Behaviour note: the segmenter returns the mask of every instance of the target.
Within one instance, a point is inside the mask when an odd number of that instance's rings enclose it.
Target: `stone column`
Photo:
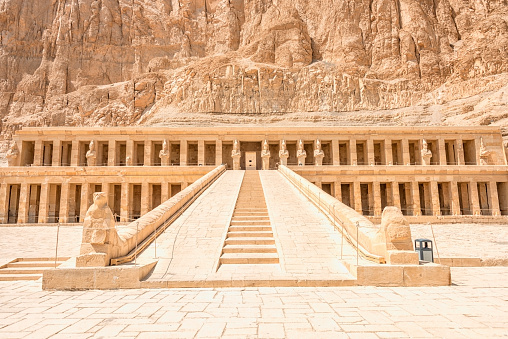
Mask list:
[[[79,142],[78,140],[74,140],[72,141],[71,160],[71,166],[79,166],[79,160],[80,156],[79,155]]]
[[[42,140],[37,140],[36,142],[35,140],[34,157],[34,161],[33,165],[36,166],[42,166],[43,156],[43,144]]]
[[[335,181],[334,184],[334,197],[338,200],[342,202],[342,198],[341,183],[340,181]]]
[[[375,165],[374,148],[374,142],[372,139],[368,139],[365,144],[367,148],[367,161],[368,165]]]
[[[149,183],[145,182],[142,183],[141,192],[141,216],[142,216],[149,212],[150,208],[150,206]]]
[[[399,190],[399,183],[397,182],[392,182],[392,194],[393,204],[394,206],[400,208],[398,209],[402,209],[401,206]]]
[[[116,140],[109,140],[108,149],[108,166],[116,166]]]
[[[87,182],[83,182],[81,192],[81,197],[80,216],[80,220],[81,224],[84,221],[86,214],[87,211],[90,206],[89,199],[90,186]]]
[[[45,166],[52,166],[52,164],[53,158],[50,159],[51,151],[50,145],[49,143],[47,147],[44,147],[44,142],[43,145],[43,154],[42,165]]]
[[[340,164],[340,157],[339,144],[339,140],[332,140],[332,162],[333,166],[339,166]]]
[[[180,166],[186,166],[187,164],[187,144],[188,146],[187,140],[180,140]]]
[[[222,160],[223,156],[222,151],[222,140],[216,140],[216,156],[215,165],[218,166],[222,164]]]
[[[361,192],[360,182],[356,182],[356,180],[353,184],[354,194],[354,205],[353,203],[354,208],[358,213],[362,214]]]
[[[479,136],[478,136],[474,139],[473,140],[475,144],[475,151],[476,161],[476,165],[481,165],[482,163],[480,155],[481,155],[481,151],[480,147],[481,143],[481,140]]]
[[[401,143],[402,151],[402,159],[403,165],[409,165],[410,163],[409,144],[409,140],[407,139],[402,139]]]
[[[9,191],[9,184],[5,183],[1,183],[0,186],[0,224],[7,224],[8,222],[8,213]]]
[[[145,140],[144,145],[144,166],[152,166],[152,144],[151,140]]]
[[[205,144],[204,140],[198,140],[198,167],[199,165],[203,166],[205,163]]]
[[[132,166],[134,162],[134,140],[128,139],[126,143],[126,166]]]
[[[29,204],[29,200],[30,184],[26,183],[22,183],[20,187],[20,194],[18,212],[18,219],[17,223],[22,224],[27,223],[28,221]]]
[[[107,201],[108,206],[111,207],[110,187],[110,183],[106,182],[103,182],[101,186],[101,191],[105,194]]]
[[[380,182],[376,182],[376,181],[371,185],[373,185],[374,203],[374,216],[379,217],[377,216],[381,216],[382,210],[381,201]]]
[[[69,209],[69,201],[70,185],[68,181],[64,181],[61,186],[61,190],[60,209],[60,218],[59,216],[60,223],[68,223]]]
[[[392,143],[393,142],[389,139],[386,139],[384,145],[385,150],[384,148],[385,156],[385,161],[386,165],[393,165]]]
[[[46,183],[42,183],[41,185],[41,189],[39,206],[39,210],[38,223],[47,223],[49,206],[49,202],[50,184]]]
[[[53,149],[52,162],[52,166],[60,166],[61,164],[61,150],[62,152],[61,140],[57,139],[53,141]]]
[[[472,181],[469,182],[470,188],[470,194],[471,194],[470,198],[472,211],[474,216],[481,215],[481,211],[479,201],[478,194],[478,190],[477,183]]]
[[[434,216],[438,216],[442,215],[441,208],[440,210],[439,194],[438,187],[438,183],[434,181],[431,181],[430,184],[431,192],[430,192],[432,200],[432,211]]]
[[[463,143],[462,139],[457,139],[456,142],[456,150],[457,164],[460,165],[465,165]]]
[[[493,216],[499,216],[501,215],[497,188],[497,183],[494,181],[490,181],[488,186],[490,194],[490,202],[491,202],[490,206],[492,213]]]
[[[447,165],[446,156],[445,140],[442,138],[441,138],[437,140],[438,144],[439,160],[439,164],[443,166],[443,165]]]
[[[458,187],[458,183],[454,181],[450,183],[452,199],[451,202],[451,209],[452,215],[456,216],[461,215],[460,201],[459,196]]]
[[[413,207],[413,215],[416,216],[421,216],[421,209],[419,191],[419,183],[416,181],[412,181],[414,182],[411,182],[412,193]]]
[[[165,202],[166,201],[170,198],[169,185],[167,182],[162,182],[161,185],[161,203]]]
[[[123,182],[121,185],[121,195],[120,216],[120,220],[123,222],[129,222],[129,207],[130,185],[129,183]]]
[[[357,165],[357,158],[356,143],[356,139],[350,139],[350,145],[349,149],[350,155],[350,164],[353,165]]]

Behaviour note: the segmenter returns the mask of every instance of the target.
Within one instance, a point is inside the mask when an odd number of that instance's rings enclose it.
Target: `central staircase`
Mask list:
[[[225,241],[219,263],[220,265],[235,264],[279,264],[279,259],[264,195],[258,171],[250,171],[246,171],[242,182],[234,211]]]

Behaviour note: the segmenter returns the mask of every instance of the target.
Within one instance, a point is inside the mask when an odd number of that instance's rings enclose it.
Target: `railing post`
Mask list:
[[[59,237],[59,233],[60,223],[59,221],[57,228],[56,247],[55,245],[55,269],[57,266],[58,250]]]
[[[356,264],[358,267],[359,259],[359,223],[357,220],[356,225],[357,228],[356,237],[357,242],[356,247],[357,253],[356,260]]]

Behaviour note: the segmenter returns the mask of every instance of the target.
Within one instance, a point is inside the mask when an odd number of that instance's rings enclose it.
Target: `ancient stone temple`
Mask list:
[[[228,170],[274,170],[282,163],[341,202],[367,217],[377,219],[386,206],[396,206],[412,221],[430,221],[443,218],[453,220],[464,218],[499,218],[508,214],[508,173],[507,160],[499,128],[491,127],[458,128],[444,127],[421,128],[361,127],[292,128],[270,127],[154,128],[24,128],[16,133],[8,155],[9,167],[0,169],[0,223],[22,224],[45,223],[82,223],[95,192],[104,192],[117,222],[126,222],[138,218],[176,194],[220,164],[225,164]]]

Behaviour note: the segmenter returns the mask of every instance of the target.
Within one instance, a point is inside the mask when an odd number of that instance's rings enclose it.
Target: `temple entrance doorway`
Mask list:
[[[246,170],[256,170],[256,152],[245,152],[245,160]]]

